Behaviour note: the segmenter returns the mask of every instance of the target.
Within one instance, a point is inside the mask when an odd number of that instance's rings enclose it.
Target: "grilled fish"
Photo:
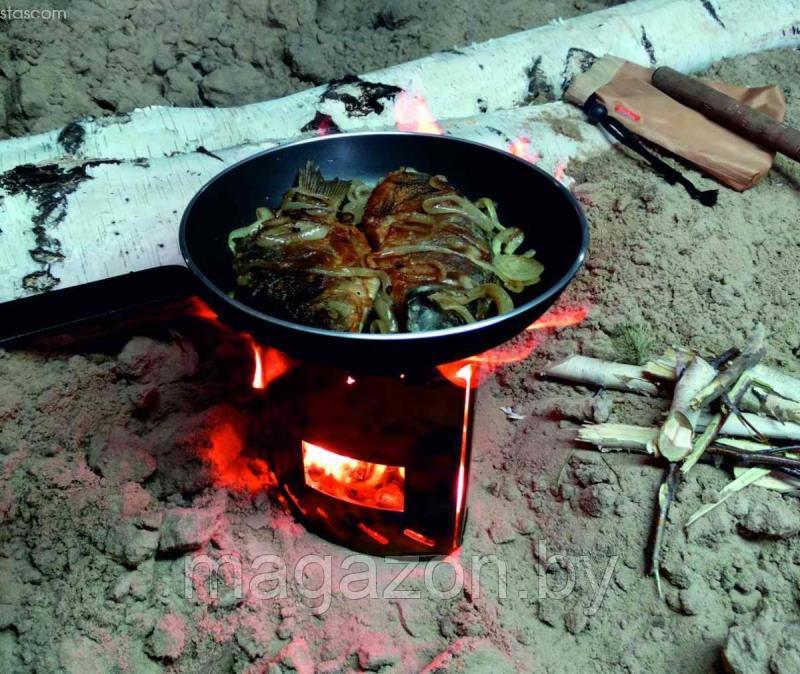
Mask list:
[[[491,270],[492,254],[490,238],[463,209],[468,202],[441,176],[434,176],[406,169],[401,169],[391,173],[372,191],[364,212],[362,226],[374,251],[367,259],[368,266],[386,272],[391,280],[391,297],[401,328],[414,332],[440,329],[465,323],[465,310],[455,306],[446,310],[436,298],[455,291],[462,293],[495,281]],[[482,319],[490,306],[490,302],[478,299],[469,318]]]
[[[314,327],[347,332],[362,332],[365,327],[381,284],[378,273],[363,268],[364,259],[371,250],[363,231],[339,218],[339,209],[347,194],[350,182],[338,180],[325,181],[318,168],[310,163],[299,173],[298,186],[287,192],[276,215],[269,213],[251,226],[232,233],[231,244],[234,254],[234,268],[237,278],[236,297],[269,314]]]

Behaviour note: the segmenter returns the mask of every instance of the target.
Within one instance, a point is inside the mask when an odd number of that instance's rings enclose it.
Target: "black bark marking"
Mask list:
[[[486,102],[483,98],[478,98],[476,101],[478,108],[481,113],[486,113],[488,109],[488,106]]]
[[[37,292],[45,292],[51,290],[60,283],[60,279],[52,275],[49,269],[34,272],[23,277],[22,281],[22,285],[25,290]]]
[[[655,54],[654,47],[652,43],[649,39],[646,33],[645,27],[642,24],[641,29],[641,35],[640,42],[643,47],[647,53],[649,58],[650,63],[653,67],[658,63]]]
[[[78,121],[73,121],[63,128],[57,137],[57,141],[68,154],[75,154],[83,145],[85,137],[85,130],[82,124]]]
[[[586,50],[578,48],[570,48],[567,54],[561,80],[561,91],[562,95],[567,90],[575,76],[589,70],[597,60],[597,56]]]
[[[204,146],[201,145],[196,148],[196,152],[215,159],[219,161],[224,162],[222,158],[214,153],[206,149]]]
[[[95,160],[68,169],[64,169],[55,164],[39,166],[31,164],[20,165],[0,175],[0,187],[13,196],[23,194],[37,205],[32,219],[35,247],[28,252],[32,260],[42,266],[41,270],[25,276],[22,280],[24,289],[42,292],[53,288],[61,281],[50,273],[50,264],[64,259],[61,242],[49,232],[63,220],[67,212],[67,197],[78,188],[81,183],[91,178],[87,172],[87,168],[102,164],[119,164],[120,160]]]
[[[403,90],[397,86],[366,81],[352,75],[348,75],[343,78],[331,81],[319,100],[332,100],[341,102],[344,106],[347,113],[350,117],[360,117],[375,113],[379,114],[383,112],[385,106],[381,103],[382,99],[393,98]]]
[[[552,85],[548,82],[541,66],[542,56],[537,56],[533,60],[530,66],[524,70],[528,80],[528,87],[526,96],[524,100],[524,104],[547,102],[551,102],[557,99]]]
[[[495,127],[487,126],[486,129],[491,132],[495,134],[504,138],[507,143],[511,143],[511,138],[503,131]]]
[[[336,124],[331,116],[317,111],[314,118],[300,128],[301,132],[318,132],[322,135],[326,135],[330,133],[340,133],[341,129]]]
[[[726,28],[725,24],[722,20],[717,13],[715,8],[710,0],[701,0],[701,4],[715,22],[719,24],[722,28]]]

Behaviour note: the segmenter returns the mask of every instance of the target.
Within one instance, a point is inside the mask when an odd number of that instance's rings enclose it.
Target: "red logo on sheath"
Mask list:
[[[627,118],[634,122],[640,122],[641,116],[623,105],[618,103],[614,108],[615,112],[622,116]]]

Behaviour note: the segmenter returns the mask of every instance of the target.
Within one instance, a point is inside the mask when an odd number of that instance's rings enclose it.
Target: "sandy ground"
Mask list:
[[[358,74],[432,53],[534,27],[560,17],[564,18],[618,4],[620,0],[552,0],[532,2],[525,0],[430,2],[422,0],[231,0],[222,4],[198,0],[62,0],[45,6],[67,11],[65,20],[16,20],[0,23],[0,137],[50,130],[79,116],[123,113],[146,105],[229,106],[273,98],[350,74]],[[44,7],[34,0],[13,2],[13,8]]]
[[[582,325],[545,336],[531,358],[500,371],[479,391],[469,524],[464,550],[445,564],[407,566],[374,560],[364,579],[368,596],[355,600],[333,591],[328,608],[314,591],[329,576],[319,564],[289,579],[284,597],[262,598],[253,586],[239,597],[230,571],[206,576],[197,569],[187,591],[186,572],[198,555],[240,560],[249,581],[253,558],[274,554],[291,569],[305,555],[331,556],[332,575],[341,574],[347,551],[306,533],[270,498],[256,434],[262,411],[247,385],[247,344],[205,322],[180,320],[131,341],[129,333],[102,350],[91,346],[0,352],[0,671],[347,672],[706,672],[718,669],[724,648],[735,672],[785,674],[799,672],[800,502],[752,486],[686,531],[684,520],[730,479],[722,469],[701,465],[691,472],[680,492],[668,526],[663,564],[665,600],[658,599],[653,581],[644,575],[646,545],[661,468],[633,456],[598,454],[575,446],[575,427],[589,416],[644,425],[659,420],[669,400],[606,392],[594,399],[590,390],[540,380],[534,375],[545,363],[574,351],[603,356],[614,351],[610,337],[622,322],[639,322],[650,330],[654,352],[676,343],[716,352],[741,342],[756,320],[769,329],[770,361],[794,373],[800,370],[799,168],[781,159],[763,183],[742,195],[725,189],[713,210],[697,204],[618,151],[568,169],[593,231],[589,261],[561,301],[561,307],[590,307]],[[717,64],[710,73],[742,84],[780,83],[787,95],[790,122],[800,123],[800,52],[784,50]],[[430,594],[450,586],[459,563],[470,580],[476,555],[492,555],[505,570],[505,591],[492,564],[450,598]],[[399,589],[422,592],[421,597],[369,598],[370,581],[381,591],[408,569]],[[510,421],[500,407],[510,406],[525,418]]]

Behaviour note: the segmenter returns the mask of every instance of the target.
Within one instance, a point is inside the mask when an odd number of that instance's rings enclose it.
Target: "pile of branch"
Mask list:
[[[665,462],[665,473],[659,488],[650,555],[650,573],[655,577],[659,593],[662,594],[659,572],[661,543],[669,510],[682,479],[699,462],[731,466],[734,479],[720,491],[716,500],[702,507],[686,521],[688,527],[745,487],[754,485],[800,496],[800,379],[762,364],[765,353],[765,332],[763,326],[757,325],[744,348],[732,348],[713,358],[687,349],[671,349],[662,356],[638,366],[573,355],[542,372],[544,376],[601,388],[619,390],[654,396],[672,390],[672,403],[661,427],[646,427],[616,423],[586,424],[579,430],[577,440],[596,446],[601,452],[626,451],[649,455]]]

